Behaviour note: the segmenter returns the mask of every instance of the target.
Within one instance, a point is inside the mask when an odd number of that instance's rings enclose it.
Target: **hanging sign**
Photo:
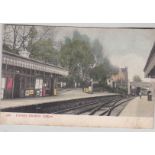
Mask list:
[[[6,82],[6,78],[2,78],[2,89],[5,89]]]

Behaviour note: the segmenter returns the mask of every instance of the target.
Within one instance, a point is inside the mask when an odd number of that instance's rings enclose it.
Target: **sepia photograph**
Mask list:
[[[56,26],[48,24],[1,24],[1,40],[2,54],[0,96],[0,123],[4,124],[37,125],[41,125],[95,127],[126,128],[153,128],[154,124],[155,83],[155,28],[141,27],[120,27],[68,26]]]

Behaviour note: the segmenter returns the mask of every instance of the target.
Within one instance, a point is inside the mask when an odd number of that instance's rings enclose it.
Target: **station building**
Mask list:
[[[2,58],[2,85],[1,98],[5,99],[20,98],[30,97],[41,96],[49,96],[56,95],[56,88],[57,80],[59,77],[66,76],[68,75],[68,71],[60,67],[29,58],[29,52],[25,51],[20,52],[20,55],[11,53],[6,51],[3,51]]]
[[[152,83],[151,81],[152,85],[152,92],[154,96],[155,94],[155,42],[154,44],[147,60],[146,64],[144,68],[145,77],[147,78],[151,78],[152,80],[151,79]]]
[[[107,80],[107,85],[108,85],[113,88],[120,88],[127,89],[128,87],[128,68],[126,67],[124,68],[119,68],[119,69],[118,73],[114,74],[108,79]]]
[[[144,68],[145,77],[148,78],[155,78],[155,43],[154,43],[153,47],[147,60],[146,64]]]
[[[150,82],[130,82],[130,94],[135,95],[139,95],[140,91],[142,92],[142,95],[147,95],[148,90],[152,89],[152,86]]]

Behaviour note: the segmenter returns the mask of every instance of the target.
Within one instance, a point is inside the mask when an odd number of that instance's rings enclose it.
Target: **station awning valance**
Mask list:
[[[41,71],[45,72],[59,75],[66,76],[68,75],[68,71],[60,67],[55,66],[51,64],[49,64],[35,60],[34,59],[26,58],[19,56],[19,55],[8,52],[3,52],[2,63],[5,64],[13,66],[15,66],[29,69]]]

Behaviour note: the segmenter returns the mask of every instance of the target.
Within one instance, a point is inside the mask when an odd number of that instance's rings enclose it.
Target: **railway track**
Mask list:
[[[3,109],[2,111],[7,112],[13,112],[32,113],[41,113],[60,114],[64,114],[83,115],[91,115],[106,116],[110,116],[112,115],[117,116],[122,111],[129,101],[133,99],[133,97],[124,97],[120,95],[114,95],[112,96],[93,97],[91,98],[80,99],[65,101],[63,101],[51,103],[47,103],[29,106],[27,106],[12,108]]]
[[[104,116],[102,115],[110,116],[114,110],[123,104],[126,105],[129,101],[133,99],[133,97],[127,98],[117,97],[119,98],[111,98],[103,100],[97,101],[99,102],[95,101],[94,102],[90,101],[90,103],[73,107],[66,109],[54,112],[54,114],[73,114],[78,115],[82,114],[87,115],[95,115]],[[122,109],[117,110],[117,115],[124,109],[120,108]]]

